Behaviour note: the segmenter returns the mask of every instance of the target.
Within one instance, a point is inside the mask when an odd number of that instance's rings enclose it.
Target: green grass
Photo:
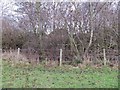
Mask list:
[[[2,81],[2,87],[5,88],[20,88],[24,87],[35,88],[118,88],[118,71],[116,70],[111,69],[106,67],[104,67],[101,69],[91,69],[93,68],[79,69],[81,68],[76,69],[70,68],[70,69],[66,66],[63,67],[45,68],[44,67],[40,65],[34,68],[30,66],[28,67],[17,67],[11,66],[11,64],[5,61],[3,61],[3,67],[2,76],[3,74]]]

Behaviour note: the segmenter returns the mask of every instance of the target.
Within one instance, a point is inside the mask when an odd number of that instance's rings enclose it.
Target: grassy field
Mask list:
[[[73,68],[69,68],[69,66],[58,67],[50,68],[44,68],[44,67],[40,65],[36,67],[33,68],[32,66],[22,66],[20,67],[19,65],[15,66],[11,66],[11,64],[5,61],[3,61],[3,67],[2,76],[3,74],[2,80],[3,88],[20,88],[24,87],[33,88],[117,88],[118,86],[118,71],[116,70],[111,69],[106,67],[104,67],[100,69],[86,68],[87,69]]]

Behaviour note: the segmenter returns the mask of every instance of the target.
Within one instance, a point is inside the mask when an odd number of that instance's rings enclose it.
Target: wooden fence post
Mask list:
[[[46,57],[45,59],[45,65],[49,64],[48,63],[48,61]]]
[[[60,49],[60,67],[62,64],[62,49]]]
[[[17,53],[19,57],[20,52],[20,48],[18,48],[18,53]]]
[[[17,53],[17,59],[19,59],[20,49],[21,48],[18,48]]]
[[[103,53],[104,59],[104,65],[106,65],[107,61],[106,57],[106,53],[105,49],[103,49]]]
[[[12,54],[12,50],[10,46],[10,54]]]

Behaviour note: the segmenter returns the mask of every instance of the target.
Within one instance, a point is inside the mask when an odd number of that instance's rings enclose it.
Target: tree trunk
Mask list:
[[[91,1],[89,4],[89,9],[90,7],[89,12],[89,16],[90,14],[89,19],[89,25],[90,37],[89,43],[85,51],[83,56],[84,60],[87,58],[87,54],[90,47],[92,43],[94,30],[93,29],[93,21],[92,14],[93,16],[91,8]]]

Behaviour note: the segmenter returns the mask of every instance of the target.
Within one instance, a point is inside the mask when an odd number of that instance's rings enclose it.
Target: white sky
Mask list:
[[[69,2],[86,2],[86,1],[90,2],[88,1],[95,2],[99,1],[104,2],[119,2],[120,0],[27,0],[26,1],[30,2],[34,1],[41,2],[39,1],[49,2],[53,2],[51,1],[58,2],[67,1],[67,2],[71,1]],[[0,2],[8,3],[12,1],[12,2],[17,1],[17,0],[0,0]],[[25,0],[18,0],[20,2],[24,2]]]
[[[0,10],[1,11],[2,11],[4,14],[6,7],[8,10],[5,11],[7,11],[9,11],[6,13],[11,14],[9,13],[15,14],[17,13],[13,12],[14,9],[15,11],[18,7],[13,4],[18,0],[0,0]],[[47,1],[45,2],[49,1],[47,2],[52,1],[56,1],[54,2],[58,1],[56,2],[69,1],[74,1],[79,2],[77,1],[81,2],[79,1],[84,2],[89,1],[93,1],[97,2],[99,0],[27,0],[28,1],[35,1],[33,2],[38,1],[45,1],[43,2]],[[116,3],[120,1],[120,0],[100,0],[102,2],[108,1],[106,2],[111,1],[117,2]],[[74,12],[75,8],[74,5],[73,7],[72,5],[71,10],[73,10]],[[1,10],[1,8],[2,10],[1,6],[5,7],[3,8],[4,11]],[[18,1],[21,2],[19,1],[23,2],[22,1],[24,2],[25,0],[24,1],[22,0],[20,0]],[[0,12],[0,13],[1,13],[2,12]]]

